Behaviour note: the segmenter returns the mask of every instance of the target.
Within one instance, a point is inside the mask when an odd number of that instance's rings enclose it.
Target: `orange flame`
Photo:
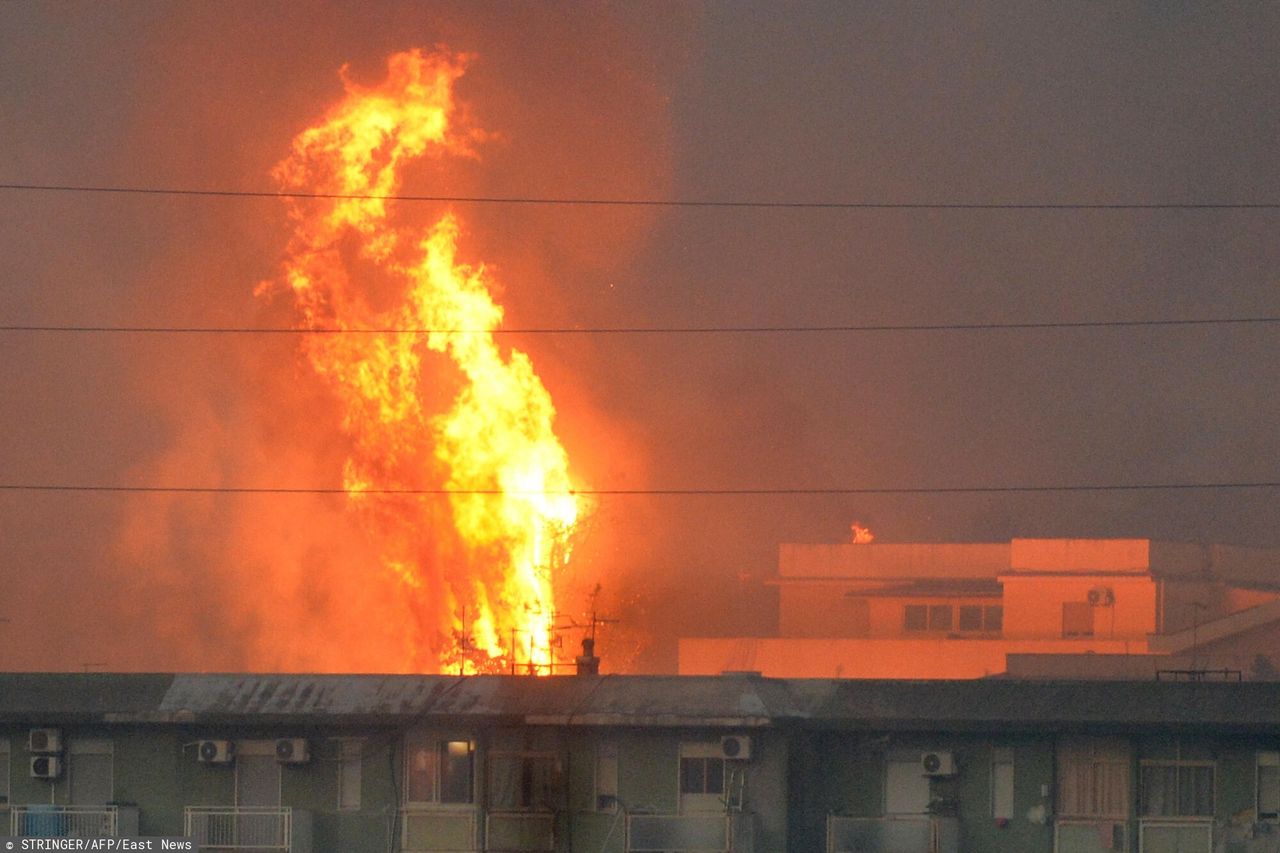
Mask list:
[[[460,222],[451,211],[426,228],[393,227],[390,212],[406,165],[429,154],[475,156],[472,147],[484,134],[456,130],[453,84],[465,71],[469,56],[416,50],[391,55],[385,83],[364,89],[341,72],[346,94],[319,123],[295,137],[291,155],[272,172],[284,188],[326,196],[291,202],[293,230],[282,281],[292,293],[304,327],[335,328],[349,333],[308,335],[302,347],[314,371],[328,383],[340,404],[341,426],[351,445],[343,476],[349,502],[364,520],[386,570],[396,576],[421,613],[418,639],[434,649],[434,661],[419,648],[406,651],[420,665],[477,672],[519,665],[529,671],[548,672],[553,662],[554,572],[566,564],[580,505],[572,490],[567,454],[553,431],[555,408],[528,355],[513,348],[504,353],[492,334],[504,317],[487,270],[458,261]],[[445,412],[429,412],[439,382],[424,377],[440,353],[456,368],[458,390]],[[378,494],[385,489],[448,490],[448,513],[431,498]],[[426,336],[385,329],[431,330]]]
[[[860,523],[856,521],[851,524],[852,540],[852,544],[869,544],[873,542],[875,537],[871,530]]]

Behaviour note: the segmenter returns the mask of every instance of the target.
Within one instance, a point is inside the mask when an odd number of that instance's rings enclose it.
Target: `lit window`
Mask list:
[[[412,739],[407,744],[407,771],[406,800],[411,803],[472,803],[473,747],[469,741],[440,741],[428,739]]]
[[[906,605],[905,608],[904,624],[907,631],[923,631],[927,629],[928,625],[927,620],[928,610],[925,605]]]

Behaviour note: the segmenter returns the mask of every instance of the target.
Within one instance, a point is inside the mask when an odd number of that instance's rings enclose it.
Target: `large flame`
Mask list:
[[[321,121],[295,137],[291,154],[273,172],[283,188],[324,196],[290,202],[294,226],[282,282],[292,293],[304,327],[344,330],[344,334],[309,334],[302,347],[310,363],[337,396],[350,449],[343,475],[351,506],[360,513],[386,571],[398,577],[420,616],[415,649],[406,650],[419,667],[485,671],[519,666],[522,671],[550,671],[555,612],[552,574],[568,560],[569,538],[581,510],[570,480],[567,454],[553,431],[555,407],[526,353],[500,348],[492,333],[504,318],[485,269],[458,261],[460,222],[452,211],[425,227],[392,224],[393,200],[408,164],[427,155],[471,155],[481,132],[458,130],[453,90],[470,57],[414,50],[390,56],[387,81],[373,88],[360,87],[342,73],[345,95]],[[431,361],[444,356],[455,366],[452,402],[440,399],[442,381]],[[438,497],[385,495],[382,490],[447,490],[447,508]],[[432,329],[427,335],[386,330]]]

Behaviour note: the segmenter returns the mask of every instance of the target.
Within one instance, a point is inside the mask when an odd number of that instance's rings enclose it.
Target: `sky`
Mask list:
[[[841,203],[1047,204],[1280,203],[1280,7],[1258,4],[802,3],[621,4],[365,3],[16,3],[0,4],[0,183],[275,191],[270,175],[296,135],[342,95],[339,69],[372,86],[395,51],[440,45],[475,56],[456,93],[487,138],[473,159],[420,169],[404,189],[425,195]],[[1280,481],[1276,324],[1102,329],[681,335],[515,335],[557,403],[557,426],[579,483],[591,489],[878,489]],[[1278,209],[885,209],[567,206],[457,203],[464,255],[494,271],[510,328],[979,324],[1280,317]],[[0,506],[0,666],[17,669],[392,670],[403,612],[339,498],[2,491]],[[601,496],[591,505],[565,596],[571,610],[600,582],[605,666],[672,671],[676,636],[766,636],[777,626],[771,576],[780,542],[845,542],[856,519],[886,542],[995,541],[1034,536],[1130,537],[1280,546],[1280,506],[1275,488],[973,494]],[[325,387],[304,367],[291,336],[112,335],[0,332],[0,483],[329,487],[339,482],[344,446]],[[254,292],[279,274],[290,230],[280,200],[43,192],[0,189],[0,325],[289,326],[290,305]]]

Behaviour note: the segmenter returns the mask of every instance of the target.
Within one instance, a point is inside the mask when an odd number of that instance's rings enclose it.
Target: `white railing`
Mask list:
[[[1213,827],[1212,818],[1207,817],[1200,819],[1184,819],[1144,818],[1139,820],[1139,853],[1174,851],[1181,853],[1213,853]]]
[[[35,804],[10,806],[9,833],[14,836],[91,838],[112,837],[118,835],[118,808],[114,806],[83,806]]]
[[[933,853],[953,850],[958,844],[951,831],[954,819],[938,818],[928,815],[899,815],[880,817],[854,817],[829,815],[827,823],[827,853]]]
[[[485,820],[485,849],[491,853],[543,853],[552,853],[556,850],[555,829],[555,815],[547,812],[495,812],[487,813]]]
[[[241,849],[290,851],[292,847],[293,821],[292,809],[287,807],[239,807],[193,806],[184,809],[184,834],[195,840],[202,849],[234,850]]]
[[[1129,829],[1127,821],[1123,818],[1091,817],[1074,817],[1070,818],[1057,818],[1054,823],[1054,853],[1125,853],[1129,848]]]
[[[730,817],[723,815],[682,815],[627,814],[627,853],[647,853],[653,851],[712,853],[727,853],[732,850]]]
[[[401,837],[401,850],[405,853],[474,853],[479,849],[477,835],[477,815],[474,807],[458,808],[441,807],[437,808],[405,808],[400,811]]]

